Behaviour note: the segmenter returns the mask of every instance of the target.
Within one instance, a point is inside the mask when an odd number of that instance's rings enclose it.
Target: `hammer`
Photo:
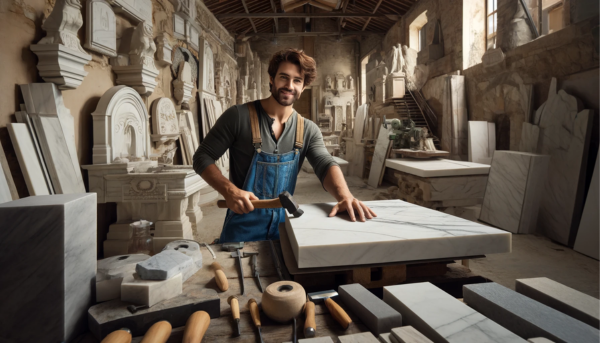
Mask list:
[[[295,217],[300,217],[304,212],[299,207],[299,206],[294,200],[292,196],[288,191],[285,191],[279,194],[278,198],[265,200],[251,200],[251,202],[255,208],[284,208],[291,214]],[[216,205],[220,208],[227,208],[226,200],[219,200]]]

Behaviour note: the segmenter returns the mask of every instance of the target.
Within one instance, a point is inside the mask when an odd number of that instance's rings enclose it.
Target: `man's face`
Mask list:
[[[272,84],[271,91],[274,99],[282,106],[291,106],[298,98],[299,100],[301,94],[304,89],[304,75],[300,73],[300,67],[289,62],[282,62],[280,64],[275,78],[270,80]]]

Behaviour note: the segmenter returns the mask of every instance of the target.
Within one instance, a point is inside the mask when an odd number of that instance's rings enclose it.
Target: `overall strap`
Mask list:
[[[252,142],[255,148],[256,149],[260,149],[262,145],[262,141],[260,129],[260,124],[258,118],[257,112],[255,106],[253,102],[247,103],[249,111],[249,115],[250,119],[252,135]]]
[[[304,118],[299,114],[297,114],[297,124],[296,131],[295,144],[295,148],[300,149],[303,147],[304,135]]]

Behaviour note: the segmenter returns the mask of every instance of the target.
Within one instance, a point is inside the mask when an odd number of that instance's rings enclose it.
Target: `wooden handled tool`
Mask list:
[[[346,312],[335,302],[330,298],[326,298],[324,301],[333,318],[344,328],[342,329],[347,329],[352,321]]]
[[[102,343],[130,343],[132,340],[132,336],[129,330],[125,328],[123,328],[115,331],[106,336],[101,342]]]
[[[185,327],[183,336],[182,343],[200,343],[209,326],[210,322],[210,317],[208,313],[204,311],[197,311],[192,314],[189,318],[187,322]]]
[[[236,331],[234,334],[235,338],[241,336],[240,325],[240,314],[239,303],[237,298],[234,294],[228,298],[228,302],[231,306],[232,316],[236,325]]]
[[[146,333],[140,343],[165,343],[169,339],[172,329],[172,327],[170,323],[166,321],[159,321],[151,326]]]
[[[306,302],[305,307],[306,321],[305,319],[304,334],[305,338],[310,338],[315,337],[316,332],[315,309],[315,304],[311,301],[310,300]]]
[[[259,310],[256,300],[252,298],[248,301],[248,305],[254,325],[257,327],[259,335],[260,341],[262,343],[263,341],[261,331],[260,313]]]
[[[255,208],[285,208],[288,212],[296,217],[300,217],[303,213],[302,209],[300,209],[298,204],[294,200],[292,196],[289,192],[285,191],[280,194],[278,198],[273,199],[259,200],[250,200],[254,207]],[[216,205],[220,208],[227,208],[226,200],[219,200]]]
[[[227,278],[226,278],[225,274],[222,269],[222,268],[218,262],[213,262],[212,265],[215,275],[215,280],[219,289],[224,292],[225,291],[227,291],[229,287]]]

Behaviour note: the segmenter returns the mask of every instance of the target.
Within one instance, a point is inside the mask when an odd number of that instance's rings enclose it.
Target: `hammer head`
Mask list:
[[[292,196],[288,191],[284,191],[279,195],[279,199],[281,203],[283,208],[284,208],[291,214],[295,217],[299,217],[304,213],[299,207],[299,206],[294,200]]]
[[[316,303],[324,300],[328,298],[332,298],[338,296],[338,293],[334,290],[325,290],[327,291],[316,292],[307,294],[309,300]]]

